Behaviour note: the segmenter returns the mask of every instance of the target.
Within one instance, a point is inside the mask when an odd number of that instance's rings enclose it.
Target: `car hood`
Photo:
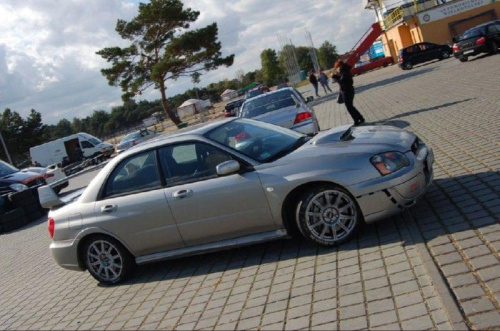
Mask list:
[[[15,172],[11,174],[4,176],[0,178],[1,181],[7,183],[23,183],[25,184],[30,182],[35,179],[43,177],[39,174],[33,172],[25,171],[27,172],[21,171],[17,172]]]
[[[390,126],[367,126],[355,127],[343,126],[328,130],[319,134],[295,151],[282,158],[283,161],[321,156],[325,154],[373,154],[389,151],[407,152],[417,137],[411,132]]]

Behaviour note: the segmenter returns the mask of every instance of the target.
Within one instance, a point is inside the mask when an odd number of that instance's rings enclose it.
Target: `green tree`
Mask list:
[[[283,76],[283,72],[280,67],[278,57],[275,50],[271,49],[266,49],[261,52],[260,57],[261,57],[262,75],[263,81],[268,85],[274,85],[279,78]]]
[[[222,65],[229,66],[233,64],[234,56],[221,57],[221,44],[218,40],[218,28],[215,22],[203,28],[186,31],[192,22],[196,21],[200,13],[189,8],[184,9],[181,0],[151,0],[149,4],[139,3],[139,14],[129,22],[119,19],[116,25],[116,30],[122,38],[131,41],[130,45],[124,48],[116,47],[104,48],[96,53],[113,64],[110,68],[100,70],[108,80],[109,84],[115,86],[119,85],[124,93],[121,98],[126,101],[140,94],[151,86],[160,91],[162,104],[170,119],[176,124],[180,124],[180,120],[176,117],[167,101],[166,90],[166,81],[189,75],[195,72],[209,71],[217,68]]]
[[[318,50],[318,60],[321,67],[321,68],[326,70],[332,68],[334,63],[338,58],[339,56],[337,52],[336,46],[327,41],[325,41],[320,47]]]

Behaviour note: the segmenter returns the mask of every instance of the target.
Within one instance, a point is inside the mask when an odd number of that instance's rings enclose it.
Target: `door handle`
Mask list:
[[[191,197],[193,195],[193,191],[190,189],[186,189],[188,190],[181,190],[173,193],[172,196],[175,200],[176,198],[177,200]]]
[[[117,210],[117,206],[115,205],[106,205],[101,207],[101,213],[109,213],[113,212]]]

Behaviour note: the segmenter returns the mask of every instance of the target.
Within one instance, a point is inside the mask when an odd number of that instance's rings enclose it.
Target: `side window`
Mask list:
[[[169,186],[174,186],[182,183],[202,180],[217,177],[216,166],[221,163],[233,159],[229,154],[211,146],[203,143],[193,142],[186,143],[164,147],[159,150],[159,156],[162,169],[168,187]]]
[[[494,26],[496,25],[491,24],[493,25],[489,25],[488,28],[488,33],[495,33],[499,31],[500,31],[500,30],[496,30],[498,29]]]
[[[500,23],[496,24],[495,25],[497,32],[500,32]]]
[[[119,164],[115,168],[106,182],[105,191],[105,196],[108,197],[125,194],[138,191],[161,187],[154,151],[149,151],[144,153],[138,154],[124,160]]]
[[[81,144],[82,148],[92,148],[95,146],[88,141],[84,140],[80,142],[82,143]]]

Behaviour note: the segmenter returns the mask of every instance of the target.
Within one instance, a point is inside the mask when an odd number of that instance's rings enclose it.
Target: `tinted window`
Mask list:
[[[491,33],[495,33],[499,31],[500,31],[500,30],[496,30],[498,29],[494,26],[496,25],[492,25],[488,26],[488,32]]]
[[[220,163],[233,159],[230,155],[212,146],[203,143],[195,142],[186,143],[164,147],[159,150],[159,156],[162,169],[168,187],[173,186],[183,183],[197,181],[205,179],[213,178],[217,176],[216,168]]]
[[[110,196],[121,195],[132,192],[160,187],[160,183],[154,151],[151,151],[135,155],[122,161],[113,171],[106,184],[106,190],[105,194],[108,198]]]
[[[250,100],[244,103],[241,112],[242,112],[241,116],[247,118],[251,118],[273,111],[283,108],[293,106],[297,103],[295,101],[292,97],[293,92],[289,90],[283,90],[256,99]]]
[[[81,144],[82,148],[92,148],[95,146],[93,145],[88,141],[84,141],[86,140],[82,141],[81,140]]]
[[[484,27],[479,28],[473,29],[466,31],[461,37],[460,35],[459,40],[464,40],[470,38],[475,38],[481,36],[485,31]]]

